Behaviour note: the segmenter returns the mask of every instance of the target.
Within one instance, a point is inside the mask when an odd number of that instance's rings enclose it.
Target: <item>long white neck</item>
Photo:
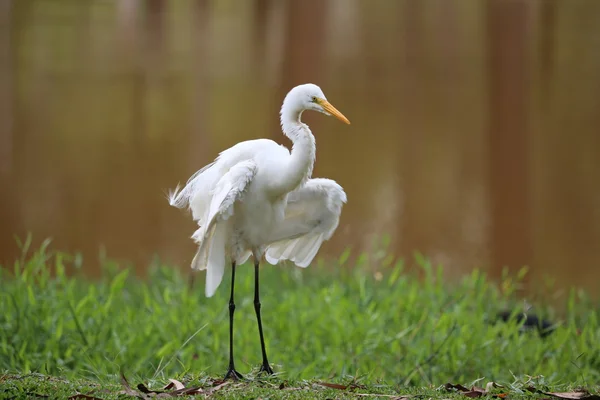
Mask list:
[[[311,177],[316,156],[316,148],[315,139],[307,125],[301,122],[300,118],[303,111],[285,101],[281,110],[281,126],[284,134],[291,140],[293,144],[291,152],[291,156],[287,165],[281,172],[279,176],[277,188],[281,193],[286,193],[295,189]]]

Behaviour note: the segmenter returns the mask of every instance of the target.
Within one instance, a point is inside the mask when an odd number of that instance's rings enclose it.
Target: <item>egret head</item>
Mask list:
[[[284,109],[289,107],[290,110],[295,110],[299,113],[305,110],[311,110],[320,112],[326,115],[335,117],[346,124],[350,124],[349,120],[340,112],[335,107],[329,103],[320,87],[314,84],[304,84],[295,87],[288,93],[284,101]]]

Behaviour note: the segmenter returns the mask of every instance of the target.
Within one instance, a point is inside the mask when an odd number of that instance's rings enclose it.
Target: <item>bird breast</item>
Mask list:
[[[235,232],[234,236],[250,251],[267,243],[274,229],[284,218],[286,196],[280,196],[274,199],[269,199],[262,195],[250,190],[236,206],[234,213],[235,217],[235,221],[234,226]]]

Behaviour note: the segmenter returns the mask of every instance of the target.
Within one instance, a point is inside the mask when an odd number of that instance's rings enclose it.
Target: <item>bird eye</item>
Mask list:
[[[311,100],[312,102],[316,103],[317,101],[317,97],[315,96],[313,96]]]

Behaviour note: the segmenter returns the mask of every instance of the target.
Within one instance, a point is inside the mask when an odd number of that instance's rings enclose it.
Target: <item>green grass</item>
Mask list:
[[[237,369],[251,378],[250,383],[232,384],[215,392],[214,396],[306,398],[307,393],[319,398],[339,398],[352,393],[415,394],[448,397],[452,395],[441,387],[447,382],[482,386],[494,380],[514,397],[531,385],[540,390],[568,390],[582,386],[593,392],[600,390],[600,342],[599,307],[583,293],[573,290],[564,302],[564,313],[538,305],[533,310],[557,323],[555,332],[542,339],[537,333],[519,333],[518,323],[492,323],[498,310],[510,308],[518,312],[522,303],[515,295],[520,277],[506,277],[498,288],[479,270],[452,284],[443,279],[442,270],[417,257],[417,268],[406,272],[401,262],[363,256],[351,265],[346,252],[336,266],[317,263],[306,269],[265,265],[261,272],[261,299],[267,351],[278,376],[254,381],[254,374],[260,363],[260,347],[253,305],[253,268],[245,265],[236,270],[235,356]],[[48,250],[46,242],[40,250],[0,270],[0,398],[3,390],[13,396],[40,393],[62,396],[95,391],[100,398],[110,398],[123,389],[119,375],[124,374],[134,388],[140,382],[157,389],[173,378],[210,389],[226,370],[228,353],[228,273],[214,298],[204,297],[202,272],[192,286],[188,274],[167,266],[153,265],[147,277],[141,279],[107,259],[101,280],[91,281],[82,275],[80,258]],[[351,391],[321,387],[318,382],[356,383]]]
[[[0,376],[0,395],[5,392],[8,398],[33,398],[41,396],[64,399],[83,394],[92,399],[121,399],[127,395],[131,397],[146,398],[162,393],[162,397],[180,397],[197,398],[197,395],[222,399],[258,399],[262,398],[295,399],[354,399],[358,398],[371,399],[393,399],[397,400],[420,399],[465,399],[475,392],[466,393],[443,387],[402,387],[380,384],[353,384],[330,387],[318,382],[302,380],[292,381],[273,378],[240,382],[214,382],[205,376],[198,377],[188,376],[186,388],[195,389],[197,393],[187,396],[176,396],[172,389],[164,390],[161,384],[154,384],[155,388],[140,390],[130,384],[102,383],[81,378],[70,380],[37,374]],[[578,395],[585,399],[600,399],[597,395],[576,389],[572,391],[553,394],[531,386],[537,384],[544,387],[543,378],[519,380],[510,385],[489,387],[486,398],[500,398],[508,396],[512,399],[546,399],[550,397],[579,398],[566,396]],[[572,390],[566,385],[561,385],[567,390]]]

